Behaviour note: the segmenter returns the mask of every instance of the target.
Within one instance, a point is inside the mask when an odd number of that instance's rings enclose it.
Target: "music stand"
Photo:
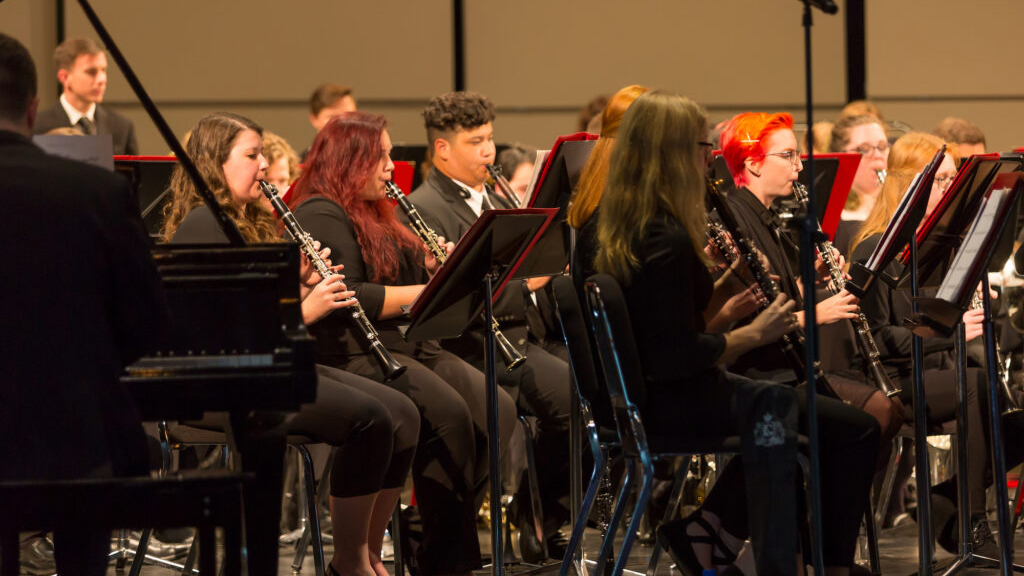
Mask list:
[[[889,277],[882,271],[909,242],[911,248],[910,275],[914,314],[917,313],[917,298],[919,291],[917,260],[917,244],[914,240],[914,233],[927,208],[927,203],[934,177],[945,154],[944,144],[924,169],[914,178],[871,256],[865,264],[853,263],[850,267],[851,280],[847,282],[846,289],[861,300],[879,277],[895,287],[898,279]],[[929,472],[930,466],[927,455],[927,406],[924,392],[923,371],[923,339],[915,333],[912,337],[914,435],[918,498],[918,536],[919,576],[930,576],[932,572],[931,560],[934,548],[934,536],[932,532],[931,517]]]
[[[1010,528],[1008,491],[1005,481],[1006,473],[998,384],[996,347],[989,297],[988,267],[999,248],[999,240],[1009,216],[1014,212],[1024,185],[1024,175],[1020,172],[998,174],[987,188],[960,249],[949,268],[935,298],[919,298],[914,307],[922,312],[914,315],[920,331],[924,326],[946,335],[957,328],[957,376],[960,405],[957,416],[958,436],[958,450],[961,455],[966,453],[966,376],[965,331],[961,318],[962,313],[968,308],[979,279],[982,283],[987,376],[988,380],[991,435],[991,456],[995,481],[1000,553],[999,563],[1004,576],[1009,576],[1013,568],[1011,553],[1012,532]],[[958,461],[959,487],[958,493],[960,553],[944,573],[948,576],[963,567],[974,565],[977,559],[993,562],[998,560],[975,554],[969,533],[969,497],[966,485],[966,459],[961,456]]]
[[[163,222],[163,208],[168,199],[170,179],[178,159],[173,156],[141,156],[117,155],[113,157],[115,171],[128,179],[131,184],[145,226],[150,235],[158,235]]]
[[[530,251],[522,268],[530,272],[529,276],[546,276],[562,274],[569,262],[570,231],[566,221],[566,214],[569,201],[596,140],[595,136],[582,132],[558,137],[546,159],[535,187],[529,197],[530,208],[556,208],[557,212],[552,223],[537,241],[536,248]]]
[[[973,156],[961,166],[954,180],[932,212],[925,220],[917,233],[917,242],[919,253],[918,265],[921,281],[924,286],[937,286],[945,274],[947,267],[961,243],[964,235],[974,219],[980,205],[990,189],[993,180],[1000,174],[1021,170],[1020,160],[1003,160],[994,155]],[[909,248],[901,254],[901,261],[906,265],[909,260]],[[1008,250],[1013,238],[1008,238],[1002,251]],[[905,272],[901,277],[901,283],[907,281]]]
[[[800,182],[814,191],[819,221],[823,232],[833,241],[858,167],[862,157],[856,153],[831,153],[827,154],[815,155],[815,184],[813,189],[810,185],[810,171],[800,171]],[[801,156],[806,162],[807,156]]]
[[[457,337],[473,322],[480,318],[481,308],[485,313],[485,327],[493,324],[492,304],[510,278],[522,278],[513,273],[557,213],[554,208],[526,208],[511,210],[485,210],[463,237],[441,267],[410,306],[409,313],[412,321],[405,333],[406,339],[419,340]],[[498,432],[496,346],[493,328],[486,331],[485,365],[491,523],[492,571],[493,576],[504,576],[502,527],[499,430]]]

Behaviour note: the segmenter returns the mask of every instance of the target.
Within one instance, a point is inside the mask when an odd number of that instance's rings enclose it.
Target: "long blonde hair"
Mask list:
[[[695,251],[703,258],[706,216],[703,154],[698,143],[707,125],[707,114],[702,106],[680,95],[655,91],[647,93],[636,99],[623,118],[621,132],[611,152],[607,186],[604,192],[598,223],[598,250],[594,265],[598,271],[610,274],[625,283],[629,283],[633,273],[641,264],[635,252],[636,245],[646,232],[649,224],[660,214],[665,214],[681,222],[689,234]]]
[[[873,235],[884,231],[916,174],[924,168],[945,142],[937,136],[920,132],[909,132],[894,142],[888,157],[886,177],[873,208],[852,241],[849,253],[852,254],[860,242]],[[958,159],[955,147],[950,147],[947,152],[956,164]]]
[[[601,133],[581,173],[579,182],[568,209],[567,221],[573,228],[581,228],[590,218],[598,206],[605,188],[608,173],[611,150],[617,138],[622,120],[629,106],[641,95],[651,90],[645,86],[631,85],[623,88],[614,94],[605,107],[602,113]]]
[[[253,202],[239,208],[232,199],[222,167],[227,160],[239,134],[246,130],[253,130],[262,136],[262,128],[248,118],[228,113],[214,113],[205,117],[190,131],[185,147],[188,155],[215,196],[219,204],[237,225],[246,242],[281,242],[274,218],[259,202]],[[190,211],[204,203],[191,180],[179,164],[173,171],[170,185],[171,199],[164,209],[164,223],[161,230],[162,239],[169,242],[177,229]]]

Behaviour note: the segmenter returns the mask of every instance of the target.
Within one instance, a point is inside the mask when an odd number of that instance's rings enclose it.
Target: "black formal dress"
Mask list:
[[[146,234],[126,179],[92,166],[47,155],[22,134],[0,130],[0,200],[9,218],[0,229],[0,243],[6,252],[0,289],[0,316],[6,338],[0,352],[0,480],[27,479],[60,479],[148,473],[146,446],[140,418],[119,379],[124,367],[154,345],[168,321],[162,286],[149,252]],[[60,543],[64,536],[57,534],[57,567],[97,565],[102,575],[110,534],[88,535],[83,532],[69,537],[81,540],[96,536],[92,543],[74,551]]]
[[[543,322],[537,306],[542,308],[548,304],[546,291],[538,291],[536,304],[530,296],[524,281],[510,283],[499,298],[494,311],[502,331],[527,359],[526,364],[511,372],[498,371],[498,382],[516,399],[519,409],[538,418],[536,450],[538,477],[545,521],[545,531],[549,534],[568,519],[569,469],[569,417],[571,387],[566,347],[555,338],[545,338],[551,327]],[[464,189],[433,167],[427,179],[408,196],[430,228],[448,240],[456,243],[479,217],[466,202]],[[485,330],[479,321],[472,330],[458,340],[445,340],[442,344],[480,369],[484,367],[484,349]],[[488,202],[495,209],[511,208],[504,200],[485,187]]]
[[[133,123],[128,119],[114,111],[109,109],[97,103],[94,119],[95,134],[111,134],[114,155],[137,155],[139,151]],[[33,134],[44,134],[56,128],[73,127],[62,105],[58,103],[52,107],[39,112],[33,130]]]
[[[412,469],[419,511],[423,521],[423,542],[416,554],[417,567],[425,575],[457,573],[480,568],[482,560],[475,527],[478,502],[486,485],[488,464],[486,429],[485,379],[482,373],[455,355],[442,349],[436,341],[407,342],[399,332],[403,318],[379,319],[385,297],[385,283],[373,281],[374,272],[364,260],[353,223],[340,205],[324,197],[314,196],[295,208],[294,215],[308,233],[331,250],[331,259],[336,264],[344,264],[345,280],[380,334],[381,341],[407,370],[402,379],[388,384],[407,395],[416,404],[421,416],[420,442]],[[309,328],[317,340],[317,361],[381,381],[383,375],[357,328],[346,315],[335,313]],[[396,280],[385,282],[393,287],[426,283],[427,275],[422,265],[422,253],[403,249]],[[506,446],[515,426],[515,407],[512,398],[499,389],[499,428],[502,446]]]
[[[330,476],[330,495],[336,497],[360,496],[403,485],[414,457],[419,430],[419,417],[415,406],[404,395],[375,381],[328,366],[318,365],[317,397],[314,403],[304,405],[287,422],[287,433],[306,436],[316,441],[338,447]],[[227,244],[228,240],[208,206],[200,205],[191,210],[175,231],[171,243]],[[204,428],[223,429],[223,415],[210,414],[200,422],[190,423]]]

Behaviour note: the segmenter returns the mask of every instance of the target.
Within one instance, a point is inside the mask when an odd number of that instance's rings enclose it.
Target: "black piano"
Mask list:
[[[152,251],[167,294],[172,324],[160,347],[127,368],[122,380],[133,397],[144,420],[194,420],[209,410],[229,413],[229,437],[241,458],[243,470],[255,473],[256,481],[245,497],[249,574],[275,574],[277,570],[278,532],[285,442],[284,415],[313,400],[316,395],[316,373],[314,363],[314,342],[302,324],[299,300],[299,253],[293,243],[238,247],[171,245],[158,246]]]

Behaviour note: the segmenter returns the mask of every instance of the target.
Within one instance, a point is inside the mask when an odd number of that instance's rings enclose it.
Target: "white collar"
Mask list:
[[[458,180],[454,179],[451,180],[469,194],[464,200],[478,217],[482,212],[484,199],[486,195],[486,186],[484,186],[482,191],[478,191]]]
[[[75,126],[83,116],[95,123],[95,114],[97,105],[94,101],[85,114],[82,113],[70,104],[63,92],[60,97],[60,102],[69,119],[71,125]]]

